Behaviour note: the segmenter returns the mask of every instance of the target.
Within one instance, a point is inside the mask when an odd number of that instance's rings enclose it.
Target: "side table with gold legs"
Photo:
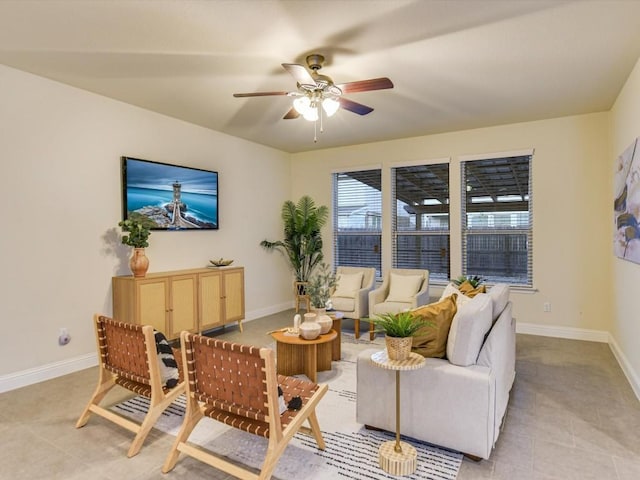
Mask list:
[[[395,370],[396,406],[396,437],[395,441],[387,441],[380,446],[379,453],[379,463],[381,468],[390,474],[399,476],[413,474],[416,469],[416,463],[417,453],[414,447],[407,443],[400,441],[400,372],[407,370],[415,370],[424,366],[425,360],[423,356],[412,352],[408,358],[400,361],[388,359],[387,352],[388,351],[384,350],[371,355],[371,360],[374,365],[381,368],[389,370]]]

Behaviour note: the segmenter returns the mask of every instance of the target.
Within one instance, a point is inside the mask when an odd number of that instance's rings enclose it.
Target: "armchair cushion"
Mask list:
[[[335,291],[332,296],[335,297],[355,298],[358,291],[362,286],[363,273],[361,272],[349,274],[345,273],[339,273],[336,280],[337,284]]]
[[[372,306],[370,304],[370,315],[381,315],[387,313],[397,313],[403,311],[412,309],[412,304],[407,302],[396,302],[384,301],[386,302],[379,303]]]
[[[331,297],[331,304],[333,309],[338,311],[347,312],[351,312],[355,310],[355,298],[339,297]]]
[[[389,293],[385,301],[388,302],[396,302],[411,303],[413,298],[420,288],[423,282],[423,277],[418,275],[403,275],[392,273],[390,275],[390,282]]]
[[[419,307],[412,310],[413,314],[430,323],[420,328],[417,333],[413,336],[412,343],[412,351],[426,357],[443,358],[446,353],[447,341],[451,325],[453,318],[457,311],[455,294],[440,301]]]

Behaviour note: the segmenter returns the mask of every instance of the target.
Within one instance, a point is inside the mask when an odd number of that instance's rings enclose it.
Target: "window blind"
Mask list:
[[[392,209],[393,264],[395,268],[408,268],[429,269],[431,279],[447,281],[450,277],[449,186],[449,162],[435,164],[400,167],[391,169]]]
[[[461,204],[462,236],[462,255],[463,275],[478,275],[493,283],[501,282],[531,287],[533,283],[533,239],[532,180],[531,169],[532,155],[520,155],[516,156],[461,161],[461,184],[462,200]]]
[[[376,276],[381,277],[382,200],[381,187],[381,169],[334,173],[333,178],[334,255],[336,266],[351,266],[372,267],[376,268]]]

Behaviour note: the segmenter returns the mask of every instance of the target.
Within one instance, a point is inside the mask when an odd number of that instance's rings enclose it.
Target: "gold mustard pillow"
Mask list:
[[[430,325],[425,325],[413,336],[412,345],[412,351],[426,357],[443,358],[446,353],[446,349],[449,332],[453,318],[457,311],[456,300],[457,294],[453,294],[437,302],[413,309],[412,312],[415,316],[419,316],[422,320],[430,322]]]
[[[457,288],[466,296],[472,298],[480,293],[486,293],[486,287],[483,285],[474,288],[470,282],[466,280]]]

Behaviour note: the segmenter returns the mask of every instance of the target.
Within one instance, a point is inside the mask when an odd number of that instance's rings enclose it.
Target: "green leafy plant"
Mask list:
[[[477,275],[468,276],[462,275],[451,280],[455,285],[459,286],[466,281],[467,281],[471,284],[474,289],[486,281],[484,278]]]
[[[297,203],[286,201],[283,205],[281,213],[284,224],[284,239],[279,241],[272,241],[264,240],[259,244],[268,250],[279,250],[285,254],[294,272],[298,282],[308,282],[314,269],[323,259],[323,244],[320,230],[326,223],[329,214],[327,206],[316,206],[313,200],[308,196],[302,196]]]
[[[306,288],[306,293],[309,295],[312,306],[316,308],[326,308],[326,303],[330,297],[332,289],[336,286],[336,276],[330,271],[329,266],[325,263],[321,263],[318,268],[317,273],[310,280]]]
[[[119,222],[118,224],[122,229],[123,232],[128,232],[128,235],[123,235],[121,240],[123,244],[137,248],[144,248],[149,246],[148,239],[151,233],[150,229],[156,226],[155,222],[144,215],[134,212],[130,212],[127,219]]]
[[[420,328],[424,326],[431,325],[431,322],[426,321],[415,315],[410,310],[397,313],[387,313],[368,320],[373,322],[379,332],[384,332],[387,336],[394,337],[410,337],[417,333]]]

